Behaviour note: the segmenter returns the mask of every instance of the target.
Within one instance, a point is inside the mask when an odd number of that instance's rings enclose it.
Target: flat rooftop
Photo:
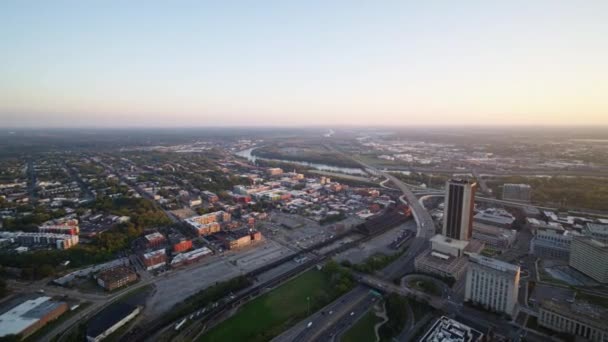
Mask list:
[[[520,268],[518,265],[515,265],[481,255],[473,253],[469,255],[469,261],[487,267],[500,271],[504,272],[508,272],[515,273],[519,272]]]
[[[467,246],[469,242],[455,239],[449,238],[440,234],[437,234],[431,238],[430,241],[432,243],[437,243],[445,245],[448,245],[454,248],[458,248],[458,249],[462,250]]]
[[[0,337],[13,334],[18,334],[36,322],[63,303],[51,301],[51,297],[44,296],[25,301],[0,315]]]

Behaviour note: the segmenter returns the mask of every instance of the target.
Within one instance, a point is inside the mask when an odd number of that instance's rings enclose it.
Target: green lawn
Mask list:
[[[357,342],[362,341],[371,342],[376,341],[376,338],[374,330],[374,325],[382,321],[382,319],[378,317],[371,311],[363,317],[344,334],[341,339],[341,342]]]
[[[213,328],[200,339],[200,341],[228,342],[237,341],[268,341],[299,321],[308,315],[307,297],[310,297],[310,313],[314,312],[334,300],[330,295],[332,291],[329,277],[321,271],[313,269],[304,273],[300,276],[265,294],[244,305],[235,315]]]

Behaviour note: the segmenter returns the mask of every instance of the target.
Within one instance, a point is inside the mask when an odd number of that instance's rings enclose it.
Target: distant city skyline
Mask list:
[[[608,33],[608,1],[576,1],[490,2],[479,1],[447,2],[269,1],[262,3],[128,1],[85,2],[71,1],[38,2],[6,1],[0,4],[0,127],[183,127],[224,126],[328,126],[341,125],[372,126],[445,125],[608,125],[608,44],[604,43]]]

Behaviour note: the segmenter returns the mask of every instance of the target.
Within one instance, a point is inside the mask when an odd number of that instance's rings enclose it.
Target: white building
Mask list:
[[[451,342],[473,342],[482,341],[483,335],[480,331],[474,329],[449,317],[443,316],[439,318],[420,340],[420,342],[442,342],[446,341]]]
[[[568,260],[570,256],[570,248],[573,237],[579,235],[577,232],[566,230],[560,225],[546,225],[542,226],[538,226],[534,231],[534,237],[530,243],[530,249],[531,253],[539,257],[544,258],[559,259]]]
[[[572,240],[569,265],[579,271],[601,283],[608,283],[608,244],[586,237],[577,237]]]
[[[477,254],[471,254],[469,257],[469,268],[467,272],[466,278],[465,301],[469,301],[481,305],[490,310],[498,312],[502,312],[514,317],[518,298],[520,274],[520,267],[504,262]]]
[[[583,302],[567,303],[569,302],[561,301],[544,300],[540,305],[538,320],[539,325],[557,332],[566,333],[582,337],[587,341],[603,342],[608,340],[608,326],[606,323],[608,320],[608,310],[600,307]]]
[[[583,230],[583,234],[594,239],[604,243],[608,243],[608,224],[587,223]]]

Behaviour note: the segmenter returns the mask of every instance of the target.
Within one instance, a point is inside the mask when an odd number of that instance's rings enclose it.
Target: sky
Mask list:
[[[155,127],[372,125],[389,126],[432,125],[608,125],[608,1],[513,0],[509,1],[334,1],[330,0],[286,1],[110,1],[35,1],[5,0],[0,2],[0,127]]]

